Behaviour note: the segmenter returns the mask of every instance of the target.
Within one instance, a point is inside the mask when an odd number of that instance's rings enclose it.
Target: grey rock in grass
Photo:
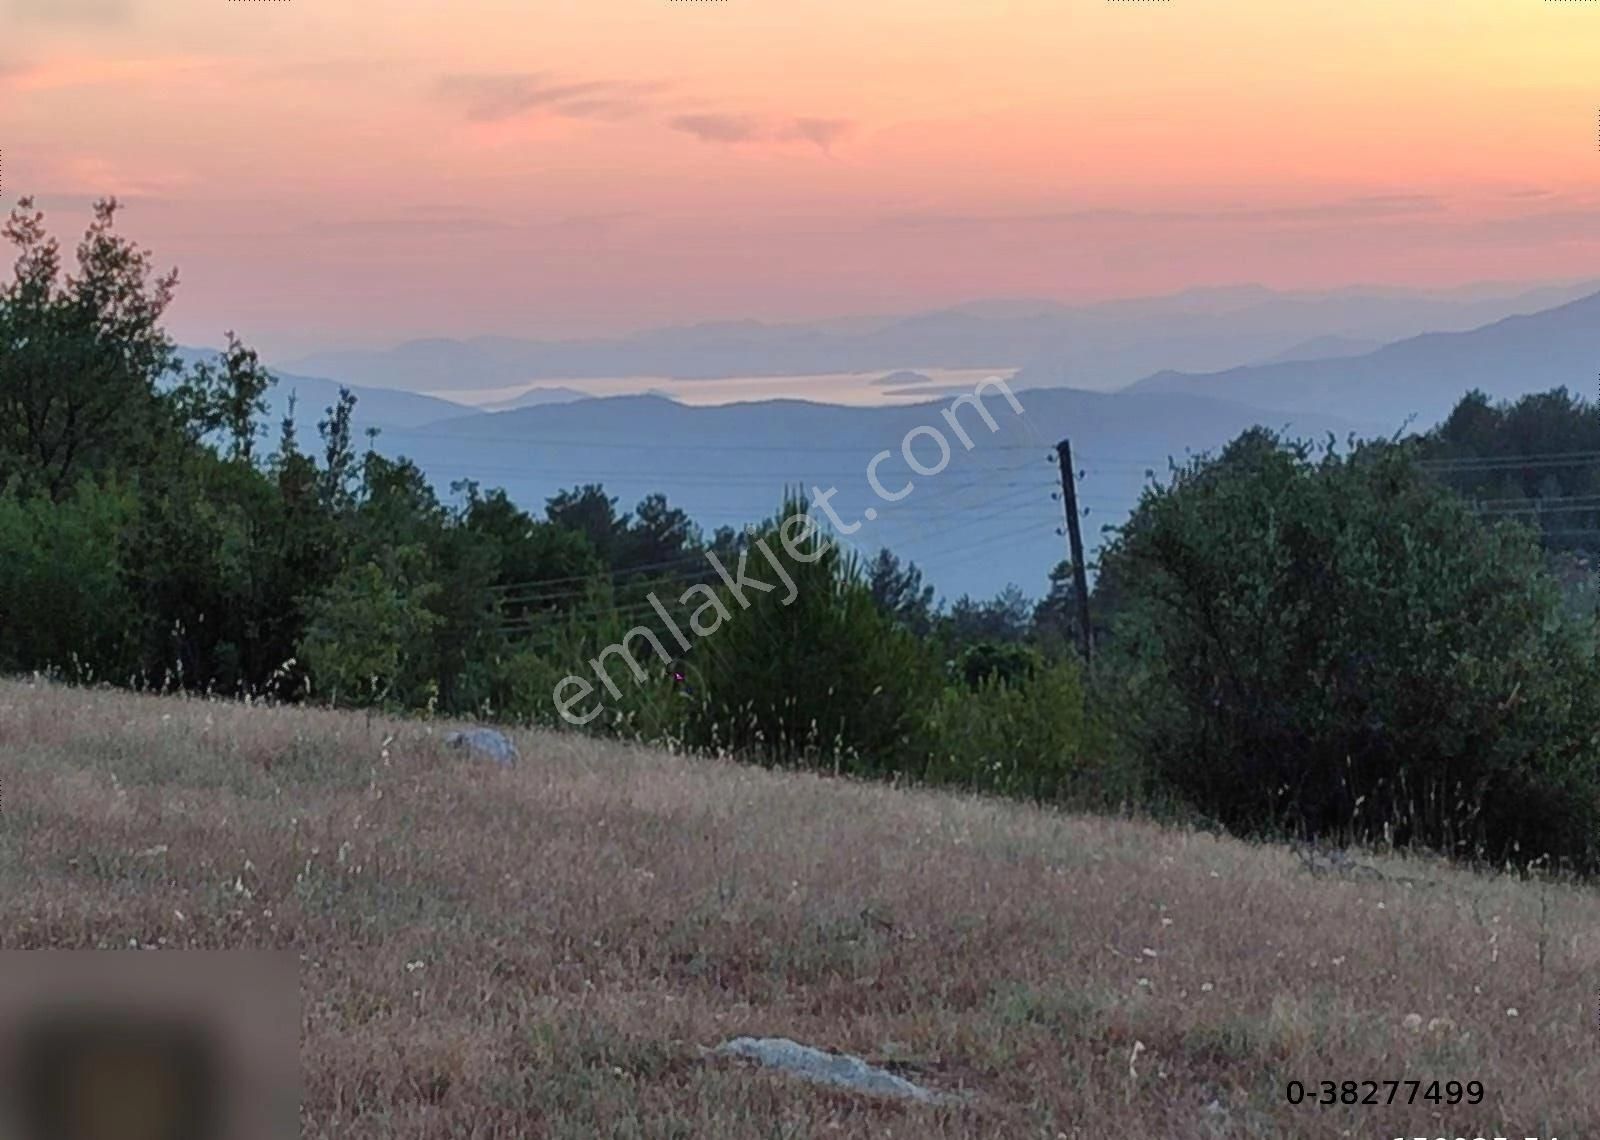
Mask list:
[[[867,1094],[901,1098],[930,1103],[943,1101],[947,1098],[848,1054],[829,1053],[785,1038],[762,1038],[740,1037],[726,1042],[714,1051],[719,1054],[746,1058],[808,1080]]]
[[[466,750],[493,760],[502,767],[511,767],[521,759],[515,745],[505,734],[491,728],[475,727],[462,731],[449,732],[443,739],[447,745]]]

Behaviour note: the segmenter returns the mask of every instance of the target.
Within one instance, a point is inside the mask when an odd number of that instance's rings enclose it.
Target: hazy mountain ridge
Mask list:
[[[1511,316],[1465,332],[1429,333],[1399,341],[1362,355],[1338,359],[1280,362],[1199,374],[1166,371],[1127,387],[1126,392],[1200,394],[1289,411],[1355,416],[1384,423],[1391,432],[1412,416],[1420,428],[1442,419],[1465,392],[1475,387],[1500,400],[1562,386],[1588,397],[1600,367],[1600,292],[1534,314]]]
[[[975,446],[968,453],[942,417],[948,398],[913,405],[854,407],[788,399],[694,407],[651,396],[612,397],[491,414],[473,414],[379,436],[378,450],[412,457],[442,491],[464,477],[507,489],[515,500],[537,513],[551,494],[580,483],[599,482],[628,509],[647,493],[661,492],[707,530],[754,521],[775,512],[786,488],[839,488],[831,502],[843,522],[862,524],[846,541],[867,552],[885,544],[922,566],[941,593],[991,595],[1010,581],[1042,594],[1049,569],[1066,554],[1053,445],[1067,435],[1086,474],[1081,488],[1086,542],[1097,546],[1101,525],[1119,523],[1137,500],[1147,467],[1164,475],[1168,458],[1221,445],[1257,422],[1316,437],[1372,427],[1344,417],[1267,412],[1207,396],[1092,392],[1071,389],[1016,391],[1024,413],[1017,415],[997,390],[984,400],[1000,429],[993,435],[971,407],[958,413]],[[901,441],[922,424],[938,428],[953,448],[949,466],[938,476],[917,477],[900,457]],[[894,454],[877,469],[881,483],[891,492],[913,479],[916,486],[901,502],[882,502],[866,482],[867,463],[884,449]],[[938,462],[937,444],[925,437],[915,442],[914,452],[925,465]],[[863,522],[868,506],[880,517]]]
[[[1026,412],[1017,417],[998,393],[986,400],[1002,430],[992,437],[970,410],[962,415],[976,444],[970,454],[957,447],[945,473],[921,480],[902,503],[879,502],[865,483],[865,466],[879,450],[896,452],[907,431],[927,423],[953,438],[941,416],[949,397],[907,406],[851,407],[800,400],[774,400],[695,407],[652,396],[600,398],[489,414],[475,412],[380,435],[379,449],[412,456],[442,490],[462,477],[504,487],[533,510],[558,489],[598,481],[626,507],[651,492],[663,492],[708,530],[758,519],[774,511],[785,488],[839,487],[834,506],[847,523],[872,505],[881,515],[849,538],[863,550],[886,544],[922,565],[941,592],[991,594],[1011,579],[1036,592],[1064,550],[1051,449],[1059,437],[1070,436],[1081,468],[1086,539],[1095,546],[1101,525],[1120,523],[1136,502],[1148,468],[1164,474],[1168,459],[1219,447],[1246,428],[1260,423],[1304,437],[1391,434],[1414,412],[1413,428],[1426,428],[1474,386],[1506,398],[1563,384],[1591,384],[1600,355],[1600,293],[1531,315],[1509,317],[1466,332],[1424,334],[1360,356],[1243,367],[1205,375],[1160,373],[1116,393],[1011,384]],[[898,455],[879,470],[886,487],[899,487],[909,473]],[[936,459],[931,440],[922,440],[917,454]]]
[[[360,431],[368,427],[389,428],[411,428],[470,412],[469,406],[431,396],[387,388],[346,384],[324,377],[300,375],[273,367],[268,369],[275,381],[266,394],[268,409],[265,420],[272,432],[287,412],[291,394],[296,398],[295,414],[300,432],[315,428],[316,423],[337,400],[341,387],[348,387],[357,398],[355,420]],[[214,349],[179,346],[179,361],[187,366],[202,362],[217,364],[219,353]]]
[[[784,324],[738,321],[663,328],[621,337],[556,341],[494,337],[414,340],[385,350],[328,351],[285,363],[291,371],[335,378],[346,382],[427,391],[503,388],[546,380],[625,377],[730,378],[929,368],[1024,368],[1023,383],[1113,389],[1163,370],[1210,371],[1265,359],[1318,337],[1336,335],[1385,342],[1425,332],[1467,329],[1514,313],[1535,311],[1594,289],[1590,286],[1484,287],[1431,293],[1366,288],[1320,293],[1279,293],[1256,286],[1192,290],[1171,296],[1071,306],[1045,301],[991,301],[904,316]]]
[[[1337,359],[1367,354],[1384,346],[1382,342],[1366,338],[1351,337],[1338,334],[1330,334],[1305,341],[1253,364],[1270,364],[1304,360]]]
[[[1506,398],[1563,384],[1586,391],[1600,362],[1600,293],[1540,312],[1505,318],[1469,331],[1423,334],[1358,356],[1246,366],[1205,374],[1160,372],[1115,393],[1011,384],[1026,412],[1019,418],[996,392],[986,401],[1002,430],[992,437],[970,408],[962,417],[976,443],[970,454],[957,446],[946,472],[921,480],[903,503],[880,502],[866,485],[865,466],[881,450],[897,453],[879,471],[891,490],[910,476],[897,451],[907,432],[926,423],[956,442],[941,417],[950,395],[913,405],[856,407],[790,399],[691,407],[654,394],[586,399],[489,412],[407,392],[356,388],[358,425],[380,427],[379,450],[414,458],[443,494],[459,478],[502,487],[536,513],[550,494],[579,483],[600,482],[628,508],[649,493],[663,492],[708,531],[765,517],[775,510],[785,489],[837,486],[835,508],[848,523],[872,505],[881,515],[849,538],[863,550],[885,544],[922,565],[943,594],[991,594],[1011,579],[1036,593],[1064,551],[1051,450],[1059,437],[1070,436],[1081,468],[1086,538],[1094,547],[1102,525],[1119,523],[1136,502],[1148,468],[1162,474],[1169,458],[1220,447],[1244,429],[1260,423],[1304,437],[1391,434],[1413,413],[1418,430],[1441,418],[1472,386]],[[276,419],[290,390],[299,391],[301,430],[314,425],[339,388],[333,381],[284,373],[271,398]],[[932,441],[922,440],[917,451],[926,463],[936,458]]]

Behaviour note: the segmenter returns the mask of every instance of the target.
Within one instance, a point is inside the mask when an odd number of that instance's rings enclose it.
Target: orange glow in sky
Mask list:
[[[715,318],[789,319],[914,309],[1001,295],[1089,299],[1249,281],[1285,288],[1594,276],[1600,243],[1600,6],[1524,0],[1178,0],[1158,4],[1094,0],[560,0],[0,0],[0,208],[31,192],[70,240],[99,194],[126,198],[125,229],[183,274],[172,324],[180,340],[214,344],[231,327],[272,355],[433,335],[580,335]]]

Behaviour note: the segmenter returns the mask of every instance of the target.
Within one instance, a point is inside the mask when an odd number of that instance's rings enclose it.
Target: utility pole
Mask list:
[[[1063,439],[1056,447],[1061,479],[1070,555],[1073,570],[1082,656],[1086,666],[1092,664],[1093,638],[1090,623],[1089,599],[1075,486],[1075,477],[1069,440]]]

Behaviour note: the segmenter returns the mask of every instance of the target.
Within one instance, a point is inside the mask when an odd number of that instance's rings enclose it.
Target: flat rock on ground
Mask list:
[[[725,1043],[713,1051],[720,1055],[742,1057],[805,1079],[871,1095],[894,1097],[925,1102],[940,1102],[948,1098],[850,1055],[826,1052],[785,1038],[761,1038],[739,1037]]]
[[[520,758],[517,747],[505,734],[490,728],[476,727],[461,731],[450,732],[444,738],[444,743],[491,759],[503,767],[512,767]]]

